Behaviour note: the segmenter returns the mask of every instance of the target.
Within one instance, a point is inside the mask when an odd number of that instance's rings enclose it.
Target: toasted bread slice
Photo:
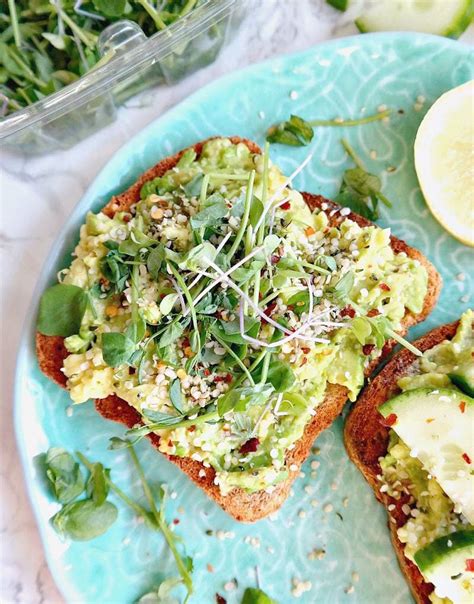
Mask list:
[[[417,359],[410,351],[404,349],[395,355],[363,391],[349,415],[346,421],[344,433],[345,446],[350,457],[372,487],[376,497],[386,508],[392,504],[396,507],[390,512],[389,526],[391,533],[391,538],[402,570],[406,577],[417,603],[422,604],[430,604],[429,594],[433,591],[433,585],[425,581],[417,566],[404,556],[404,546],[397,537],[397,529],[405,524],[408,518],[402,510],[402,505],[408,501],[403,498],[397,500],[380,491],[380,483],[377,478],[381,471],[378,459],[386,455],[389,439],[389,429],[380,423],[381,417],[377,410],[379,406],[397,394],[400,390],[396,384],[400,378],[414,373]],[[445,340],[450,339],[455,335],[459,321],[434,329],[414,343],[421,352],[428,350]]]
[[[324,401],[318,406],[316,414],[306,428],[302,437],[296,444],[295,448],[287,454],[288,467],[293,467],[285,481],[278,484],[271,494],[264,491],[249,493],[237,487],[224,497],[214,482],[215,471],[192,459],[173,456],[167,457],[177,465],[230,515],[241,522],[252,522],[262,518],[277,510],[287,498],[292,484],[299,473],[299,468],[309,455],[314,439],[333,422],[340,413],[347,399],[347,388],[337,385],[328,385]],[[403,321],[403,334],[412,325],[421,321],[430,313],[437,299],[441,285],[441,279],[436,270],[418,250],[410,247],[400,240],[392,236],[391,241],[392,248],[397,252],[404,251],[407,255],[420,261],[428,272],[428,290],[422,311],[418,316],[407,311]],[[38,333],[36,343],[39,366],[44,373],[62,387],[66,387],[66,380],[61,371],[63,360],[68,355],[61,338],[46,336]],[[176,165],[184,150],[171,157],[163,160],[143,174],[132,186],[123,193],[113,197],[102,211],[112,217],[116,212],[126,210],[140,199],[140,189],[145,182],[161,175]],[[129,427],[142,423],[139,413],[116,395],[96,401],[96,408],[103,417],[123,423]],[[338,205],[320,196],[303,193],[304,199],[311,209],[320,208],[325,202],[328,211],[341,209]],[[230,137],[233,143],[244,142],[252,152],[260,152],[259,147],[251,141],[237,137]],[[363,227],[372,223],[357,215],[351,214],[347,216]],[[386,357],[396,343],[388,340],[382,353],[382,357]],[[331,224],[336,224],[345,219],[336,211],[330,218]],[[193,146],[199,156],[205,141],[202,141]],[[159,437],[155,435],[148,435],[155,447],[159,442]],[[371,373],[380,359],[376,359],[367,370],[366,375]]]

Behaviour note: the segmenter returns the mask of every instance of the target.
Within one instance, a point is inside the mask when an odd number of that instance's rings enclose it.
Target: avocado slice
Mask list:
[[[469,396],[474,398],[474,363],[467,365],[467,364],[460,366],[457,370],[450,373],[448,375],[452,383]]]
[[[474,523],[474,439],[473,435],[474,417],[474,399],[456,390],[448,388],[433,389],[424,387],[406,391],[386,402],[378,409],[382,416],[388,419],[391,427],[412,451],[412,455],[420,460],[426,470],[434,477],[453,503],[457,504],[470,523]]]
[[[440,597],[448,598],[455,604],[472,604],[474,597],[473,570],[469,570],[474,560],[474,529],[458,531],[436,539],[431,543],[415,553],[414,559],[421,572],[435,587],[435,593]]]

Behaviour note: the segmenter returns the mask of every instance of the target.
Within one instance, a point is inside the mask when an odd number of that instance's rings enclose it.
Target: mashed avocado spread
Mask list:
[[[396,499],[407,497],[406,512],[410,517],[406,524],[398,529],[398,537],[405,546],[404,552],[407,558],[414,562],[414,556],[420,549],[430,544],[436,539],[459,530],[474,528],[446,494],[438,483],[424,468],[421,462],[392,429],[387,454],[380,462],[382,473],[383,490]],[[417,361],[411,374],[398,380],[398,386],[404,391],[425,387],[443,388],[447,387],[458,390],[456,382],[451,380],[461,370],[472,366],[474,354],[474,312],[468,309],[462,317],[455,336],[450,340],[444,341],[425,352]],[[433,591],[429,598],[436,604],[451,604],[452,600],[440,597]],[[463,466],[463,460],[459,457],[459,467]]]
[[[142,186],[140,202],[110,218],[103,213],[88,214],[71,265],[60,274],[60,283],[50,297],[59,307],[63,298],[81,300],[81,304],[60,308],[63,316],[75,312],[73,327],[54,334],[54,328],[42,330],[49,335],[66,335],[65,344],[69,352],[63,368],[74,403],[116,394],[138,410],[146,426],[130,431],[138,437],[153,431],[160,435],[160,450],[167,454],[190,457],[216,470],[215,482],[225,494],[235,487],[270,491],[288,475],[287,456],[315,414],[329,383],[344,386],[353,401],[363,384],[365,367],[379,354],[387,335],[398,329],[406,311],[420,313],[426,293],[428,275],[419,262],[391,249],[389,229],[362,227],[347,217],[349,210],[324,205],[313,213],[267,154],[251,153],[246,145],[221,138],[206,143],[199,158],[191,148],[183,154],[176,167]],[[39,316],[49,316],[46,293]],[[77,306],[83,310],[77,323]]]

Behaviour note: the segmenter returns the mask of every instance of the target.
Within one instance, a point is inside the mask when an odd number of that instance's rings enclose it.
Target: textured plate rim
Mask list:
[[[472,51],[470,46],[462,42],[434,35],[415,32],[379,32],[377,33],[361,34],[324,41],[302,51],[279,55],[232,72],[209,83],[184,99],[149,123],[116,151],[94,177],[64,222],[49,251],[43,264],[33,292],[22,328],[17,350],[13,392],[13,413],[15,437],[22,468],[22,475],[47,563],[56,585],[66,601],[72,601],[76,595],[76,590],[64,574],[54,558],[37,497],[38,486],[31,460],[27,454],[27,449],[21,427],[21,384],[23,377],[28,375],[28,354],[34,355],[35,326],[39,296],[45,285],[52,280],[53,269],[65,252],[67,247],[68,235],[77,234],[77,223],[92,206],[97,195],[92,192],[101,185],[101,181],[110,165],[114,164],[124,156],[132,154],[137,143],[147,139],[148,133],[154,130],[159,122],[164,122],[183,112],[206,96],[211,95],[218,89],[275,63],[297,57],[306,57],[318,49],[333,52],[340,47],[353,43],[362,46],[374,40],[379,41],[381,46],[397,40],[410,42],[423,41],[441,45],[445,48],[459,48],[470,55]]]

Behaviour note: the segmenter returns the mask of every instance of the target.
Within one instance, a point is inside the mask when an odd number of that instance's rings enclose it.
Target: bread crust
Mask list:
[[[338,385],[328,384],[324,401],[318,406],[316,414],[306,427],[303,435],[295,444],[295,448],[287,453],[287,465],[297,469],[289,470],[288,478],[276,486],[272,493],[261,491],[249,493],[240,488],[235,488],[226,496],[222,495],[218,486],[214,484],[215,473],[212,468],[205,468],[203,464],[192,459],[166,455],[168,459],[174,463],[226,511],[230,515],[242,522],[254,522],[279,509],[288,496],[292,484],[298,475],[301,466],[308,456],[315,438],[332,423],[341,412],[347,399],[347,388]],[[408,256],[418,259],[425,267],[428,273],[428,290],[422,311],[417,315],[407,312],[404,318],[401,333],[406,333],[408,327],[423,320],[431,311],[436,302],[441,286],[441,278],[431,263],[418,251],[395,237],[391,237],[391,245],[395,252],[404,251]],[[163,174],[175,166],[186,149],[172,156],[164,159],[144,173],[134,184],[121,194],[113,197],[102,211],[111,217],[117,212],[127,210],[140,199],[140,190],[144,183]],[[66,388],[66,379],[61,370],[64,359],[68,354],[62,342],[62,338],[47,336],[37,333],[36,344],[39,366],[46,375],[62,387]],[[124,424],[130,427],[142,423],[139,413],[122,399],[114,395],[95,401],[96,409],[104,417]],[[326,203],[329,211],[341,207],[321,196],[303,193],[304,199],[313,211]],[[395,345],[395,341],[387,341],[380,357],[372,362],[366,372],[366,376],[370,375],[382,358],[386,358]],[[260,148],[252,141],[238,137],[229,137],[234,144],[242,142],[254,153],[261,153]],[[371,225],[370,221],[352,213],[346,216],[362,226]],[[329,222],[334,226],[346,218],[335,212]],[[201,141],[192,147],[199,156],[206,141]],[[158,448],[159,436],[152,434],[147,438]]]
[[[390,429],[380,423],[381,417],[377,410],[380,405],[400,392],[396,382],[401,378],[416,372],[417,357],[405,348],[394,356],[362,392],[346,420],[344,431],[344,438],[346,449],[350,458],[362,473],[373,489],[376,497],[387,509],[390,504],[396,507],[389,514],[389,527],[392,541],[401,569],[407,580],[417,604],[431,604],[429,597],[434,585],[425,581],[417,566],[404,556],[404,547],[397,535],[397,529],[407,523],[408,517],[402,510],[402,506],[407,502],[407,498],[395,499],[380,491],[380,482],[376,479],[381,472],[379,458],[386,455],[388,446]],[[459,321],[434,329],[416,341],[415,346],[423,352],[446,340],[450,340],[455,335]]]

